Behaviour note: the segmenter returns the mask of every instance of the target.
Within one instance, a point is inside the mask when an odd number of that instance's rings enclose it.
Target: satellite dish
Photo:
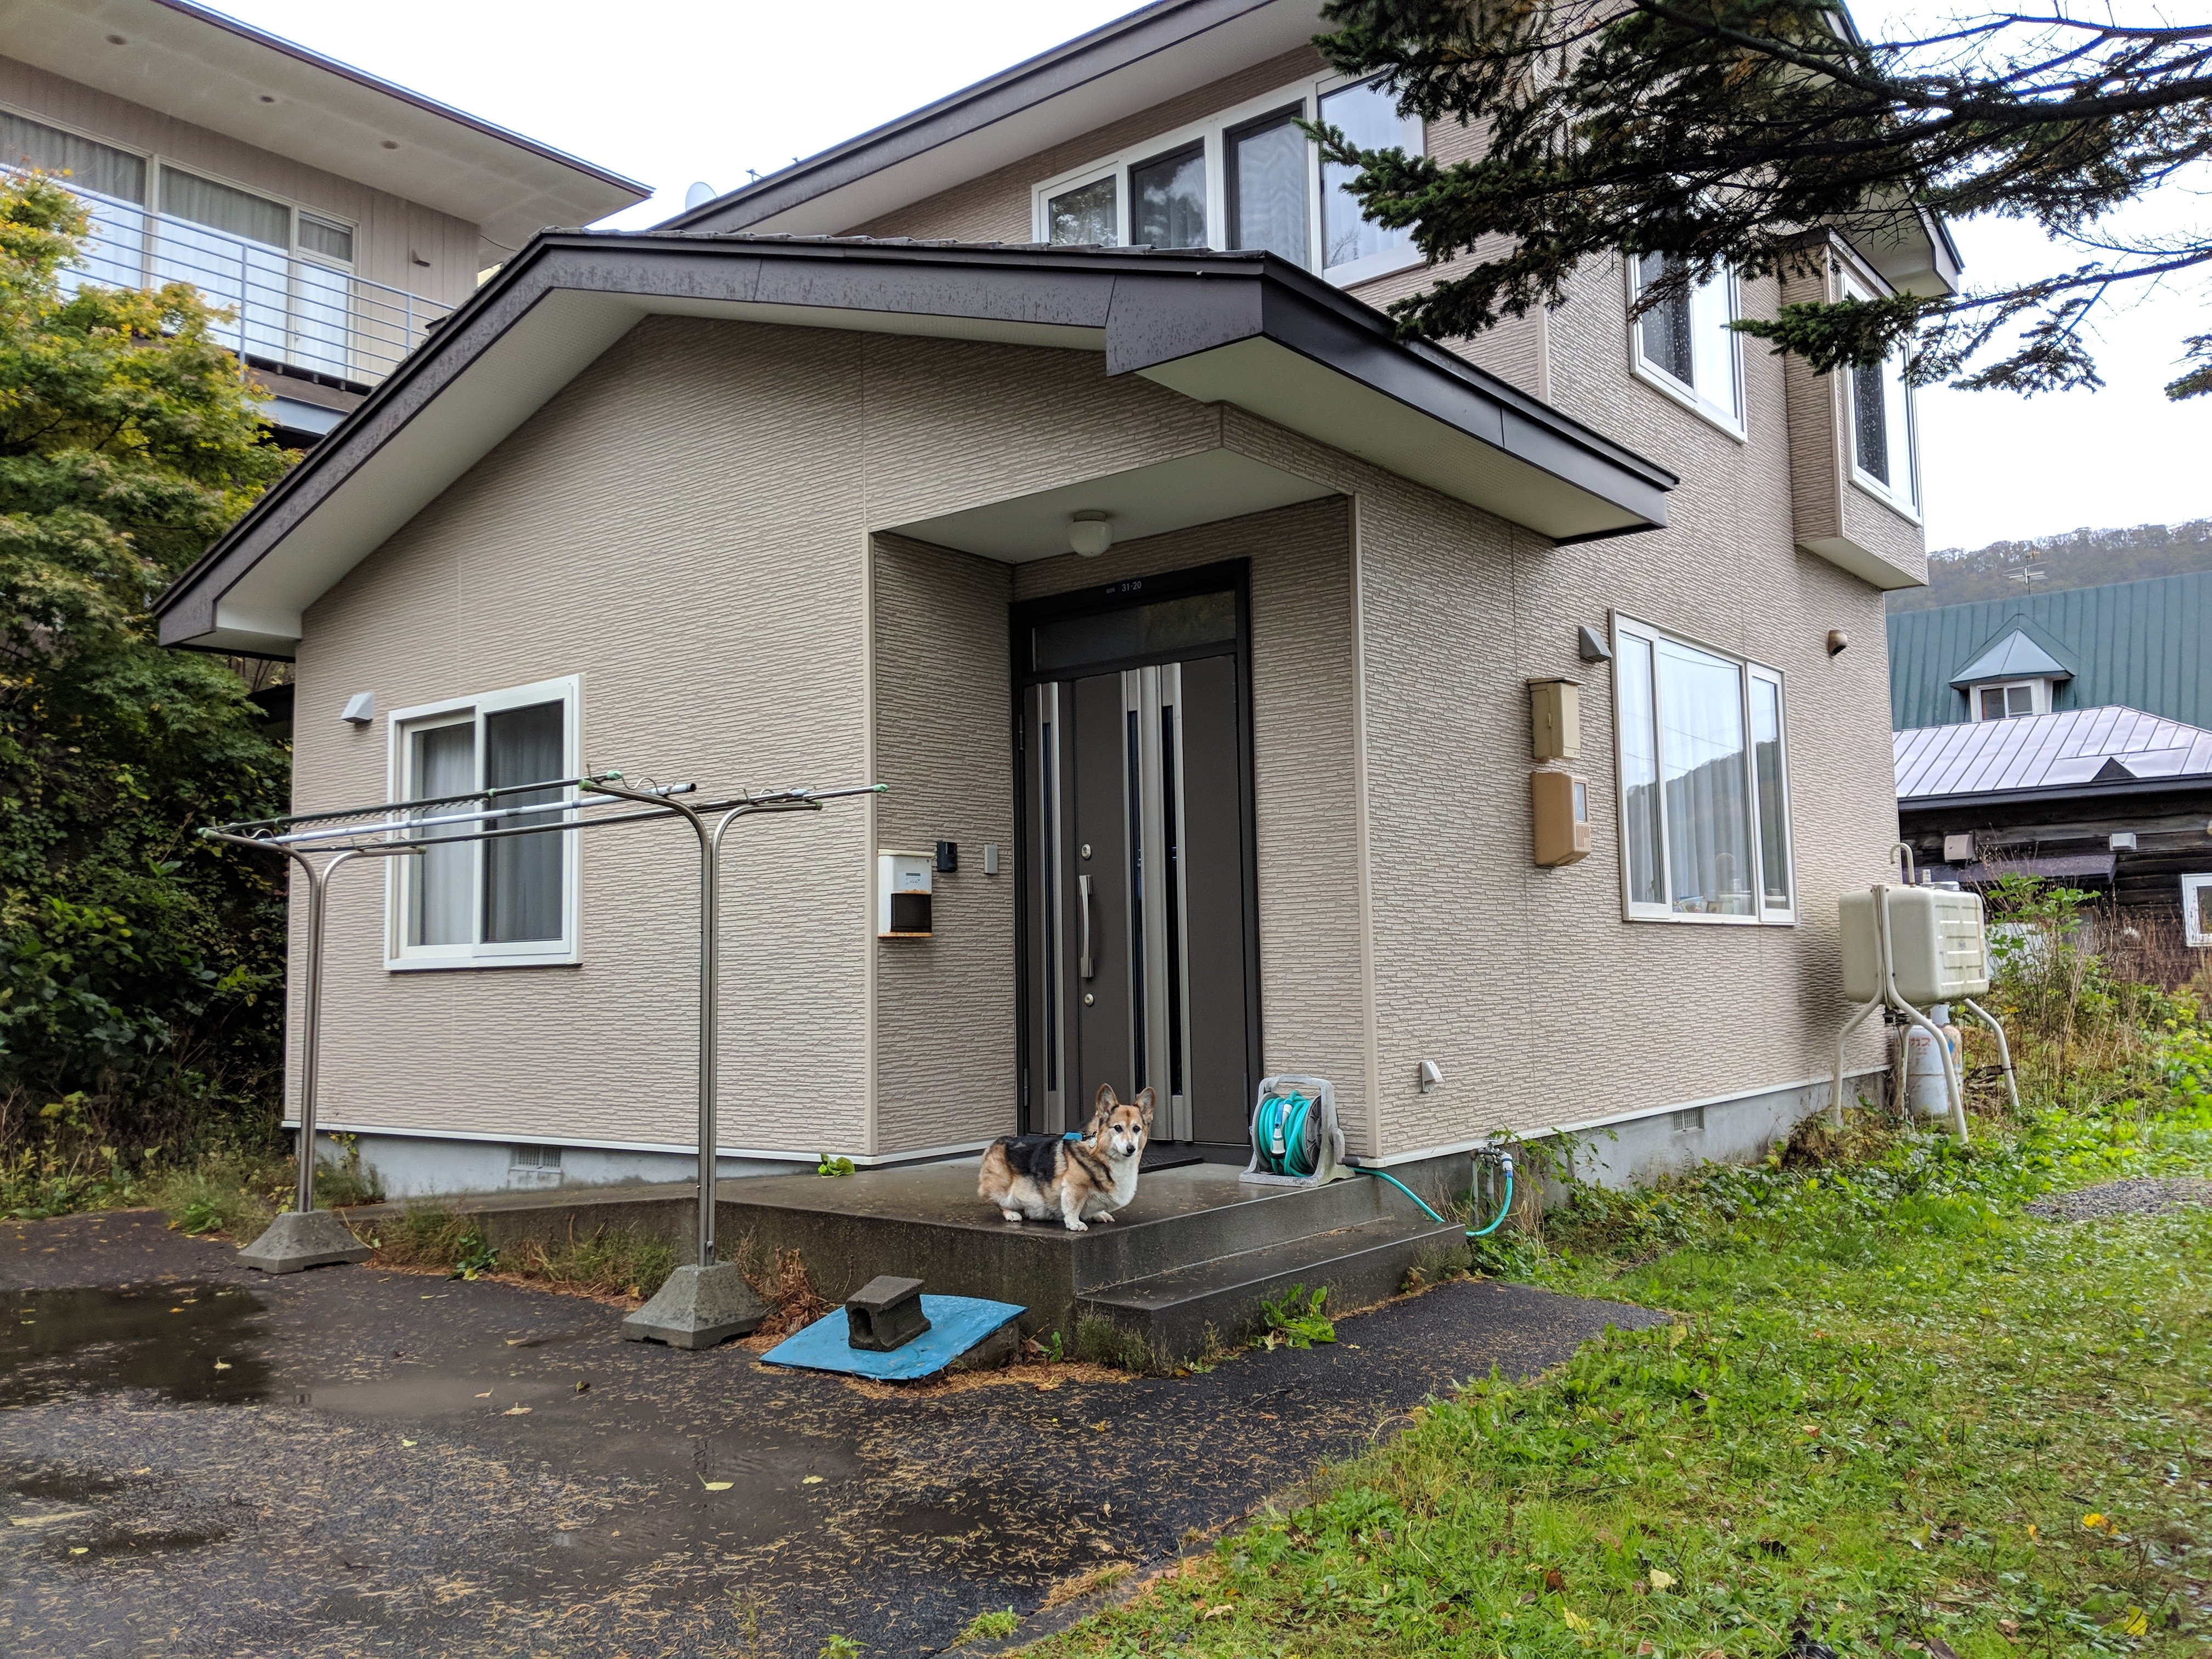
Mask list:
[[[684,204],[686,210],[694,210],[714,199],[719,194],[712,185],[703,181],[690,184],[685,194]]]

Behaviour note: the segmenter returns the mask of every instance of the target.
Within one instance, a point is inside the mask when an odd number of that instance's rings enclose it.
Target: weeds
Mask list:
[[[817,1292],[799,1250],[793,1248],[760,1253],[749,1237],[740,1243],[736,1257],[750,1286],[771,1310],[753,1335],[760,1342],[789,1334],[831,1312],[834,1305]]]
[[[979,1613],[971,1620],[950,1645],[957,1647],[978,1641],[1003,1639],[1012,1635],[1019,1626],[1020,1620],[1010,1606],[1005,1609]]]
[[[1261,1306],[1262,1329],[1253,1338],[1251,1346],[1270,1349],[1284,1346],[1304,1350],[1317,1343],[1334,1343],[1336,1340],[1335,1328],[1324,1311],[1328,1287],[1317,1286],[1310,1292],[1299,1283],[1278,1300],[1262,1299]]]

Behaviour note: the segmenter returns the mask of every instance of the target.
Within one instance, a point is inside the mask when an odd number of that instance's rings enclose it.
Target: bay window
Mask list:
[[[1421,149],[1422,125],[1399,114],[1394,99],[1374,84],[1318,82],[1294,86],[1039,185],[1035,189],[1035,234],[1054,244],[1266,250],[1340,283],[1355,283],[1419,262],[1408,232],[1384,228],[1364,218],[1349,189],[1355,170],[1322,161],[1298,123],[1316,119],[1337,127],[1361,148]]]
[[[415,809],[422,854],[392,860],[387,966],[398,968],[474,967],[574,962],[576,951],[576,863],[573,836],[551,833],[478,841],[461,839],[487,829],[517,829],[562,823],[575,791],[560,782],[578,774],[577,681],[549,681],[475,698],[398,711],[391,721],[392,786],[404,800],[462,799]],[[508,819],[439,823],[487,805],[501,808],[544,805],[550,810]],[[552,787],[501,795],[486,804],[466,797],[538,782]]]
[[[1642,378],[1740,436],[1743,428],[1741,337],[1729,325],[1739,316],[1736,285],[1730,273],[1723,271],[1649,306],[1636,317],[1633,331],[1635,367]],[[1665,276],[1680,272],[1681,261],[1654,252],[1631,262],[1632,298],[1638,301]]]
[[[1853,480],[1910,514],[1917,515],[1919,505],[1913,402],[1905,376],[1906,349],[1902,348],[1874,368],[1849,368],[1850,449]],[[1871,297],[1847,283],[1846,293],[1863,301]]]
[[[1786,923],[1794,921],[1782,677],[1777,672],[1618,617],[1614,623],[1617,733],[1625,909],[1630,919]]]

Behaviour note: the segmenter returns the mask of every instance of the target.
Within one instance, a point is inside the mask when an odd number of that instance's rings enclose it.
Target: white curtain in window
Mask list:
[[[484,846],[484,939],[488,944],[559,939],[562,932],[562,877],[565,836],[551,833],[489,841]],[[486,787],[501,787],[561,779],[564,769],[564,704],[554,702],[489,714],[484,719]],[[565,792],[555,787],[501,799],[500,805],[516,805],[561,800]],[[560,823],[563,815],[557,811],[513,821],[518,825]]]
[[[456,945],[472,944],[471,909],[475,843],[430,847],[412,860],[409,944],[419,946]],[[460,793],[476,789],[475,726],[471,720],[416,731],[410,738],[414,796],[420,799]],[[469,833],[479,826],[465,824],[426,829],[419,833],[428,841]],[[468,811],[465,803],[447,810]],[[434,807],[425,816],[441,815]]]
[[[1685,914],[1753,915],[1754,896],[1742,671],[1738,665],[1666,639],[1657,642],[1660,745],[1673,908]]]
[[[1386,228],[1364,217],[1357,199],[1347,192],[1357,170],[1337,163],[1323,162],[1322,183],[1323,268],[1330,269],[1412,246],[1408,230]],[[1403,149],[1411,153],[1419,150],[1419,123],[1401,117],[1393,97],[1371,82],[1328,93],[1319,100],[1321,122],[1341,131],[1349,143],[1364,149]]]
[[[1791,903],[1782,734],[1781,688],[1777,682],[1753,675],[1751,683],[1753,747],[1764,903],[1769,908],[1787,909]]]
[[[1308,141],[1291,113],[1267,125],[1231,135],[1229,149],[1234,222],[1231,227],[1230,246],[1238,249],[1266,249],[1302,266],[1307,263],[1309,245]]]
[[[1626,634],[1620,638],[1618,684],[1622,799],[1629,902],[1633,904],[1662,904],[1666,902],[1661,861],[1659,776],[1653,693],[1653,656],[1648,641]]]

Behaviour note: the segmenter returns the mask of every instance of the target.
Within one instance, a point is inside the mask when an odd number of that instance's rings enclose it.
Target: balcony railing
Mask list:
[[[234,319],[216,325],[213,336],[246,362],[364,391],[382,380],[453,307],[354,275],[346,270],[98,192],[71,187],[88,208],[92,225],[74,270],[64,276],[66,289],[82,282],[128,289],[152,289],[171,282],[190,283]]]

